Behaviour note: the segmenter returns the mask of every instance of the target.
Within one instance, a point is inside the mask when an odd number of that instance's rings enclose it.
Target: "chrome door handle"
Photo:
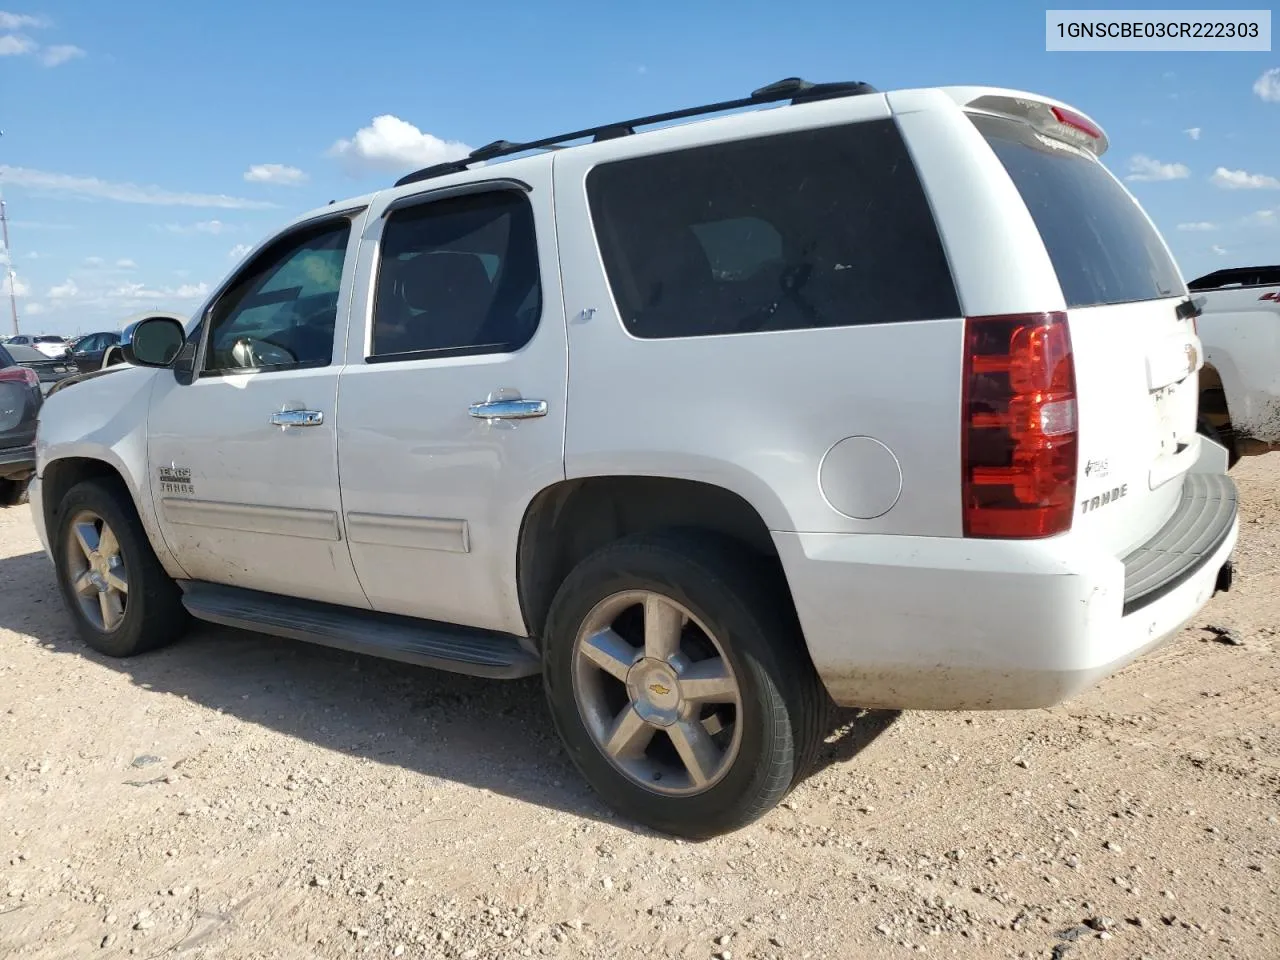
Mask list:
[[[273,425],[282,427],[299,426],[315,426],[322,425],[324,421],[323,412],[312,410],[285,410],[272,414],[270,421]]]
[[[545,400],[502,399],[474,403],[470,405],[469,412],[472,417],[489,420],[504,420],[538,418],[546,416],[549,408]]]

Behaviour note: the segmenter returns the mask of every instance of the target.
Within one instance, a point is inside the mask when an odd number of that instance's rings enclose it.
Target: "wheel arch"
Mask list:
[[[84,451],[72,451],[45,461],[40,471],[40,495],[43,523],[50,536],[56,527],[62,502],[68,491],[81,482],[98,479],[115,485],[139,518],[152,547],[166,572],[172,577],[182,578],[185,574],[170,553],[157,525],[155,516],[145,507],[148,491],[140,490],[137,483],[145,482],[145,478],[134,478],[109,448],[91,453]]]
[[[777,563],[777,551],[763,514],[741,495],[716,484],[696,480],[640,475],[602,475],[565,480],[542,489],[527,505],[520,528],[517,553],[517,581],[520,609],[530,636],[540,637],[555,593],[573,567],[591,552],[626,536],[669,530],[697,530],[731,539],[762,558]]]

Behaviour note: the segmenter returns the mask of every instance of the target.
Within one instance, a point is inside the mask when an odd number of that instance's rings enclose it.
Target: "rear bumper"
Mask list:
[[[1066,537],[1024,542],[838,534],[774,533],[813,661],[832,698],[840,705],[903,709],[1004,709],[1046,707],[1068,699],[1176,634],[1214,594],[1219,572],[1230,557],[1238,532],[1234,484],[1227,476],[1190,474],[1179,510],[1154,538],[1123,561]]]

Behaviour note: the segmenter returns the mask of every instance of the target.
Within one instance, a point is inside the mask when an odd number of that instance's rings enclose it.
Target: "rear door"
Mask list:
[[[1178,308],[1187,298],[1186,287],[1166,246],[1139,204],[1090,151],[1065,142],[1020,119],[972,113],[971,120],[1006,171],[1031,216],[1057,278],[1069,320],[1078,396],[1079,448],[1076,510],[1072,532],[1103,542],[1119,556],[1148,539],[1177,508],[1182,479],[1200,453],[1196,427],[1201,349],[1191,318]]]
[[[526,507],[542,489],[562,480],[567,354],[552,205],[550,156],[502,166],[511,176],[442,188],[429,180],[416,191],[381,195],[370,211],[361,250],[345,365],[339,383],[338,449],[345,523],[359,580],[375,610],[521,634],[525,629],[516,589],[517,544]]]

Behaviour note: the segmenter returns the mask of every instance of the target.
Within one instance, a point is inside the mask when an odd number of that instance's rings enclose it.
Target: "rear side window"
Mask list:
[[[12,357],[4,347],[0,344],[0,369],[10,367],[15,365],[15,362]]]
[[[587,186],[593,221],[609,282],[627,330],[639,338],[665,338],[815,328],[946,318],[961,315],[954,286],[926,197],[897,127],[888,119],[693,148],[601,164],[588,175]]]
[[[1097,160],[1039,136],[1029,125],[1008,119],[974,115],[973,121],[1007,171],[1034,220],[1053,265],[1069,308],[1149,300],[1179,295],[1186,291],[1179,273],[1160,238],[1133,199]]]
[[[530,341],[541,317],[542,297],[533,210],[526,196],[515,191],[503,190],[422,203],[391,212],[384,227],[373,318],[371,362],[414,358],[514,352]]]

